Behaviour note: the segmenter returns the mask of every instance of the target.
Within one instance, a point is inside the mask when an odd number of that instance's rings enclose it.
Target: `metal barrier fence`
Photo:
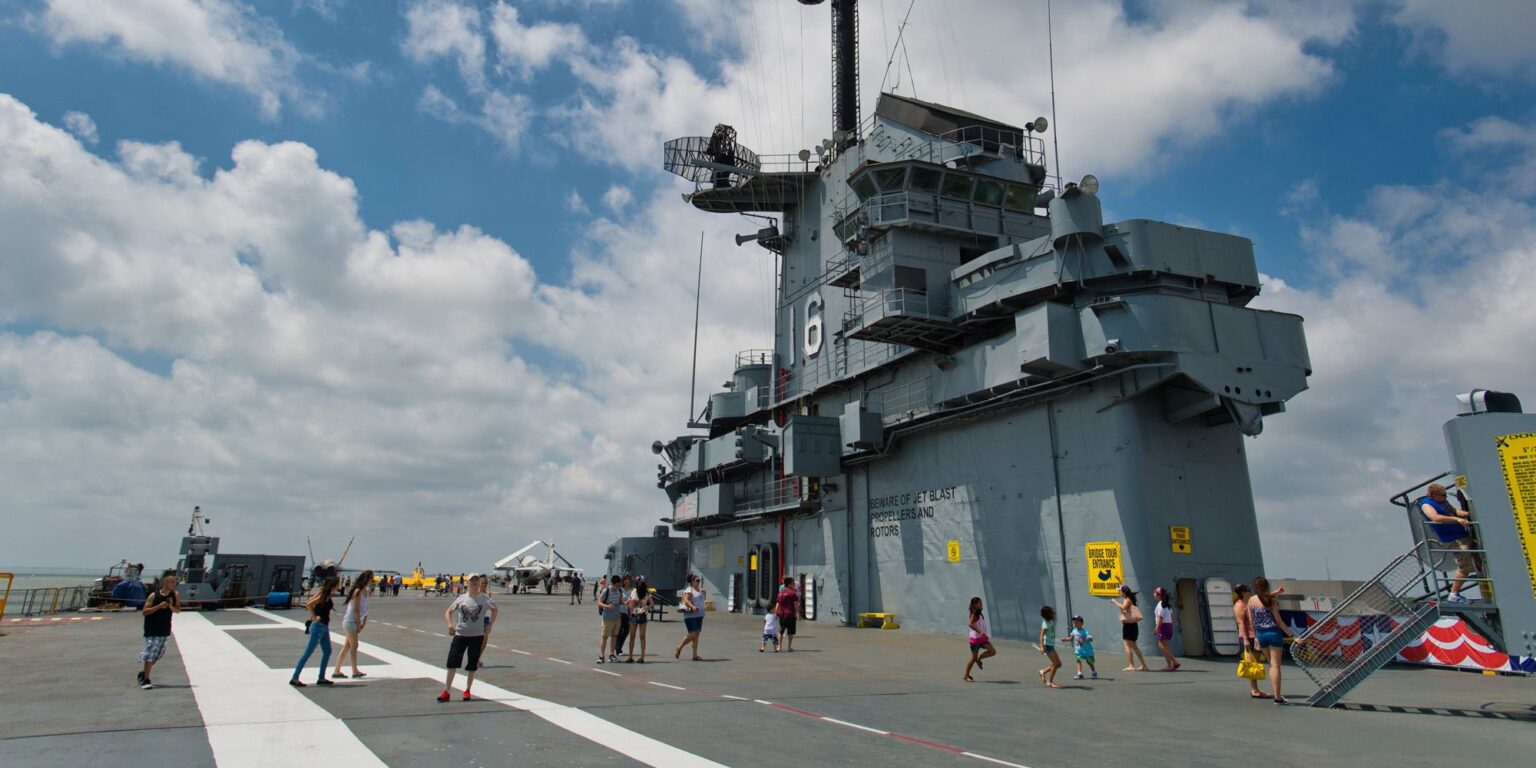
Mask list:
[[[1421,549],[1416,546],[1393,560],[1389,565],[1347,597],[1329,614],[1302,633],[1290,650],[1300,669],[1320,688],[1309,702],[1315,706],[1330,706],[1366,677],[1390,660],[1438,619],[1439,612],[1435,603],[1421,601],[1426,568]]]
[[[63,612],[70,612],[79,610],[87,605],[92,588],[88,586],[33,588],[11,591],[7,581],[7,599],[0,601],[0,606],[6,614],[25,616],[48,615]]]

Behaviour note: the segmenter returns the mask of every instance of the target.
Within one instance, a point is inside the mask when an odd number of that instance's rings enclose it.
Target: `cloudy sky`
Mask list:
[[[104,565],[123,557],[165,564],[195,503],[234,550],[335,554],[355,535],[351,564],[451,570],[482,566],[533,539],[553,537],[578,563],[594,568],[612,538],[645,534],[667,510],[648,445],[679,430],[687,410],[694,261],[702,231],[707,255],[699,379],[707,389],[728,377],[732,351],[769,344],[773,264],[762,249],[735,247],[730,237],[757,225],[683,206],[681,181],[660,171],[660,142],[730,122],[759,153],[789,153],[824,139],[830,127],[828,11],[784,0],[405,0],[0,0],[0,565]],[[1098,174],[1109,218],[1159,218],[1253,238],[1266,284],[1262,305],[1304,315],[1316,373],[1308,390],[1249,447],[1267,559],[1273,574],[1363,576],[1408,544],[1405,525],[1386,497],[1446,467],[1439,424],[1454,413],[1454,394],[1475,387],[1512,390],[1536,406],[1536,45],[1536,5],[1520,0],[1449,3],[1424,0],[1230,2],[1077,0],[1054,7],[1058,141],[1063,175]],[[863,110],[883,87],[1018,123],[1051,111],[1043,1],[919,0],[889,0],[864,0],[861,12]]]

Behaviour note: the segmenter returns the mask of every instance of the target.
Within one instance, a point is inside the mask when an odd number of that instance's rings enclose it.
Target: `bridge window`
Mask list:
[[[943,184],[942,191],[943,196],[966,200],[970,200],[973,179],[966,175],[955,173],[946,173]]]
[[[1035,191],[1031,188],[1016,184],[1008,184],[1006,193],[1005,206],[1010,210],[1026,212],[1032,212],[1034,205]]]
[[[1004,192],[1002,185],[996,182],[982,179],[977,182],[973,199],[980,204],[992,206],[1001,206],[1003,202]]]
[[[906,179],[906,167],[899,168],[878,170],[874,172],[876,182],[882,191],[888,193],[900,191],[904,188]]]
[[[940,188],[942,175],[940,171],[931,168],[913,167],[911,175],[911,187],[916,190],[936,194]]]
[[[853,180],[852,185],[860,200],[865,200],[879,193],[869,174],[864,174]]]

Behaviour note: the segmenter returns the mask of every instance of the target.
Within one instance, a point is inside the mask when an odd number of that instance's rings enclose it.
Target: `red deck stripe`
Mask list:
[[[806,717],[814,719],[821,719],[820,715],[781,704],[777,703],[769,703],[772,707],[800,715]]]
[[[917,744],[958,754],[962,754],[964,750],[954,747],[937,743],[898,733],[893,732],[888,735],[894,738]]]

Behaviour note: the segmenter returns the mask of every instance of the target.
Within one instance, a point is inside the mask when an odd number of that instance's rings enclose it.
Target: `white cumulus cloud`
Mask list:
[[[236,0],[48,0],[38,20],[48,36],[59,45],[79,44],[102,46],[126,58],[178,68],[204,79],[232,85],[252,94],[267,117],[277,117],[285,100],[313,110],[316,98],[301,87],[295,72],[302,56],[272,21]]]
[[[99,143],[99,134],[96,124],[89,115],[78,111],[69,111],[64,114],[62,120],[64,127],[82,141],[89,144]]]

